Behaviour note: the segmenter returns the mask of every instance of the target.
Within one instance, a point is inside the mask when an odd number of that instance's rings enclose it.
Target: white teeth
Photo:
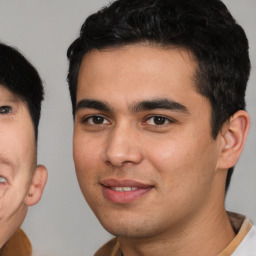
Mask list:
[[[1,176],[0,177],[0,183],[2,183],[2,184],[7,182],[7,179]]]
[[[119,192],[126,192],[133,191],[137,189],[137,187],[111,187],[112,190]]]
[[[122,187],[114,187],[113,189],[116,191],[120,191],[121,192],[122,191]]]
[[[123,187],[123,191],[132,191],[132,187]]]

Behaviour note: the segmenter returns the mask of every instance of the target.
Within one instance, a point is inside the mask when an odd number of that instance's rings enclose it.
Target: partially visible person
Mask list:
[[[47,169],[42,165],[37,165],[37,148],[38,126],[40,117],[41,105],[43,98],[43,88],[41,80],[36,70],[21,53],[12,47],[0,43],[0,256],[30,256],[32,252],[32,247],[30,242],[26,235],[20,228],[25,217],[29,206],[36,204],[41,198],[47,179]]]

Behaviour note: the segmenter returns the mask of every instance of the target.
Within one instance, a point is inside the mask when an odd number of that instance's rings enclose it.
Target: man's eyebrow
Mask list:
[[[90,99],[81,99],[76,105],[76,110],[75,108],[76,113],[79,109],[84,109],[86,108],[100,110],[109,112],[110,110],[110,108],[107,103],[106,103],[102,101]]]
[[[149,110],[159,109],[163,109],[172,110],[189,114],[188,108],[183,105],[175,101],[168,99],[153,99],[151,100],[147,100],[136,103],[130,106],[130,110],[133,112],[137,112]]]

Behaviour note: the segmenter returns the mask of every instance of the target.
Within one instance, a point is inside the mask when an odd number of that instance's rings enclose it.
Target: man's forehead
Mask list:
[[[21,99],[18,95],[14,93],[10,90],[4,85],[0,84],[0,101],[7,101],[16,102],[21,101]]]
[[[176,72],[181,70],[184,74],[186,73],[190,75],[192,80],[190,81],[194,82],[195,71],[197,70],[197,64],[192,53],[185,49],[169,46],[171,47],[163,47],[152,45],[133,44],[120,47],[100,50],[92,50],[84,55],[78,74],[78,85],[83,75],[86,74],[86,81],[92,79],[95,81],[102,78],[99,74],[103,75],[113,80],[121,74],[124,75],[128,74],[129,72],[133,72],[133,77],[145,75],[147,79],[147,75],[158,77],[163,72],[170,74],[174,77]]]
[[[137,105],[137,103],[149,99],[149,100],[158,98],[163,99],[167,98],[177,102],[181,102],[175,96],[176,92],[186,94],[192,89],[193,93],[199,94],[195,86],[195,75],[196,65],[192,55],[188,51],[178,48],[160,48],[159,46],[139,45],[129,45],[119,48],[113,48],[109,50],[103,51],[94,50],[86,55],[80,68],[78,80],[77,103],[84,98],[93,99],[97,99],[104,101],[111,98],[115,94],[119,98],[124,96],[131,105]]]

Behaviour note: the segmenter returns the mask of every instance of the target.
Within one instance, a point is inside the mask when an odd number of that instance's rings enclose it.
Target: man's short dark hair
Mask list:
[[[69,47],[67,54],[70,63],[69,67],[68,80],[74,115],[75,113],[77,83],[80,66],[84,55],[92,50],[103,50],[109,48],[121,47],[125,45],[140,43],[147,43],[165,48],[171,46],[187,50],[191,53],[197,65],[195,80],[196,87],[199,93],[209,99],[212,109],[211,125],[213,138],[216,138],[222,126],[236,111],[245,109],[245,92],[250,70],[250,62],[248,52],[248,41],[243,29],[236,22],[224,4],[219,0],[117,0],[107,7],[88,17],[81,28],[79,37]],[[227,175],[226,186],[227,191],[234,168],[230,168]]]
[[[10,46],[0,43],[0,85],[3,86],[19,97],[25,102],[26,102],[29,110],[34,127],[35,133],[35,137],[37,140],[38,132],[38,126],[40,117],[41,107],[41,103],[43,99],[44,92],[41,79],[37,71],[25,57],[14,48]]]

